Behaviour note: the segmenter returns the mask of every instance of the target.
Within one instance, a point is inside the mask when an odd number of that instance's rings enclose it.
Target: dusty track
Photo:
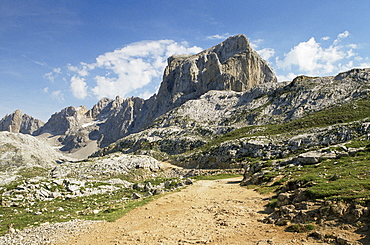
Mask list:
[[[143,207],[137,208],[115,222],[105,222],[99,223],[89,232],[69,239],[66,244],[84,244],[88,245],[105,244],[233,244],[296,244],[321,244],[312,239],[307,239],[307,234],[298,234],[284,232],[282,227],[262,223],[258,221],[266,216],[263,212],[267,203],[266,197],[262,196],[256,192],[239,185],[239,179],[233,179],[210,181],[198,181],[193,185],[179,192],[169,194],[151,202]]]

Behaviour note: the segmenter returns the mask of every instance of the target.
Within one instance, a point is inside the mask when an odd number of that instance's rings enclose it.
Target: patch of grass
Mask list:
[[[347,123],[363,119],[370,117],[370,98],[362,99],[349,103],[331,107],[318,112],[311,113],[304,117],[295,119],[286,123],[266,125],[262,126],[249,126],[240,128],[220,136],[212,140],[206,144],[196,149],[198,150],[204,151],[229,140],[233,140],[245,137],[274,135],[288,133],[294,133],[295,131],[304,130],[316,127],[324,127],[335,124],[342,123]]]
[[[36,201],[28,205],[18,205],[10,207],[0,206],[0,232],[0,236],[5,235],[8,231],[8,227],[11,225],[16,229],[20,230],[26,227],[36,226],[46,222],[52,223],[69,221],[74,219],[101,220],[114,221],[133,209],[144,205],[152,200],[158,198],[163,195],[157,195],[143,198],[136,200],[132,200],[132,195],[134,191],[143,195],[146,193],[136,190],[123,188],[113,192],[102,194],[97,194],[83,197],[67,198],[56,198],[50,201]],[[14,189],[19,183],[14,182],[6,187],[7,190]],[[163,178],[157,180],[156,184],[166,180]],[[106,184],[100,182],[92,183],[93,184]]]
[[[192,177],[193,179],[200,180],[213,180],[226,179],[231,178],[242,177],[242,175],[238,174],[234,174],[220,173],[222,174],[208,175],[201,175]]]
[[[271,199],[269,203],[266,205],[271,208],[275,208],[277,204],[277,200],[278,199],[275,198]]]
[[[361,139],[359,140],[353,140],[350,142],[345,144],[346,147],[355,148],[367,147],[370,148],[370,142],[369,140]]]
[[[307,187],[306,192],[305,190],[307,196],[313,199],[324,199],[349,200],[370,201],[370,167],[369,169],[370,152],[358,152],[355,156],[349,156],[338,159],[327,160],[318,165],[304,165],[300,171],[294,171],[291,176],[290,183],[306,183]]]
[[[263,195],[266,194],[270,194],[276,192],[277,188],[276,186],[269,186],[263,185],[261,186],[260,186],[254,189],[256,191]]]
[[[311,231],[315,229],[315,226],[312,224],[294,224],[289,226],[285,229],[287,230],[285,231],[292,232],[302,233]]]

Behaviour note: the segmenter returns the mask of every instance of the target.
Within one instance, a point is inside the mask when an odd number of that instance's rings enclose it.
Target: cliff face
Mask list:
[[[274,72],[271,68],[252,48],[247,38],[243,35],[238,35],[229,38],[223,42],[196,55],[179,55],[173,56],[168,59],[168,64],[165,70],[162,82],[157,95],[152,101],[147,101],[147,104],[152,104],[149,111],[141,121],[145,124],[133,131],[137,132],[151,124],[154,119],[189,100],[196,99],[205,93],[211,90],[215,90],[244,92],[258,84],[272,82],[277,82]]]
[[[0,121],[0,131],[7,131],[15,133],[31,134],[31,135],[36,131],[42,126],[45,124],[40,120],[34,118],[26,114],[23,114],[20,110],[16,110],[11,114],[7,115],[3,118]]]

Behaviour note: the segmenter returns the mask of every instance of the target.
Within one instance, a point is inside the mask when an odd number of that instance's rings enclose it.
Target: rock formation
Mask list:
[[[37,139],[29,135],[25,135],[20,133],[0,132],[0,169],[16,168],[21,167],[41,167],[46,168],[54,166],[59,162],[62,162],[69,159],[60,153],[55,151],[52,147],[45,142]]]
[[[26,114],[23,114],[20,110],[16,110],[11,114],[7,115],[3,118],[0,121],[0,131],[7,131],[15,133],[31,134],[31,135],[36,131],[42,126],[45,124],[40,120],[34,118]]]

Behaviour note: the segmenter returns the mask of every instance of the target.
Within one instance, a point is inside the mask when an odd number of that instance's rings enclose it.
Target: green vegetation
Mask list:
[[[213,180],[224,179],[231,178],[242,177],[242,175],[236,174],[232,174],[220,173],[222,174],[210,175],[201,175],[193,177],[194,179],[199,180]]]
[[[323,162],[317,166],[304,166],[301,171],[296,173],[294,179],[289,180],[308,184],[313,186],[307,188],[306,193],[308,196],[314,199],[326,199],[347,200],[351,200],[355,199],[365,201],[370,201],[370,174],[369,169],[370,151],[365,152],[360,152],[351,158],[350,156],[337,159],[328,160]]]
[[[363,119],[370,117],[370,99],[366,98],[346,104],[331,107],[321,111],[312,113],[304,117],[295,119],[286,123],[265,125],[263,126],[249,126],[240,128],[218,137],[206,144],[198,148],[198,150],[204,151],[223,142],[237,139],[245,137],[260,136],[267,136],[287,133],[292,134],[297,131],[310,129],[316,127],[323,127],[340,123],[347,123]]]
[[[133,209],[142,206],[162,195],[155,195],[135,200],[131,198],[135,191],[143,196],[147,193],[138,191],[140,190],[126,189],[123,188],[113,192],[104,194],[97,194],[83,197],[67,198],[56,198],[50,201],[36,201],[28,205],[21,205],[9,207],[4,206],[0,206],[0,236],[6,234],[10,225],[17,229],[22,229],[28,227],[36,226],[46,222],[54,223],[57,222],[63,222],[75,219],[98,220],[114,221]],[[155,185],[162,183],[168,180],[172,181],[170,188],[178,183],[177,179],[157,178],[140,182],[144,184],[150,182]],[[7,190],[13,189],[21,182],[14,182],[0,190],[0,194]],[[107,184],[102,182],[87,182],[88,185],[98,186]]]
[[[271,185],[252,186],[252,187],[261,193],[279,192],[284,187],[288,185],[292,186],[298,184],[302,187],[306,187],[306,195],[312,199],[341,200],[346,201],[355,200],[359,202],[370,202],[370,171],[369,167],[370,153],[370,146],[363,151],[357,153],[353,156],[347,156],[337,159],[328,159],[323,161],[319,164],[313,165],[306,165],[300,168],[296,167],[287,168],[277,171],[268,173],[268,178],[263,178],[267,181],[271,180],[271,176],[275,174],[275,176],[279,174],[285,176]],[[368,146],[370,142],[368,141],[363,144]]]
[[[288,226],[286,229],[286,231],[291,232],[303,233],[306,232],[311,231],[315,229],[315,226],[311,224],[295,224]]]

